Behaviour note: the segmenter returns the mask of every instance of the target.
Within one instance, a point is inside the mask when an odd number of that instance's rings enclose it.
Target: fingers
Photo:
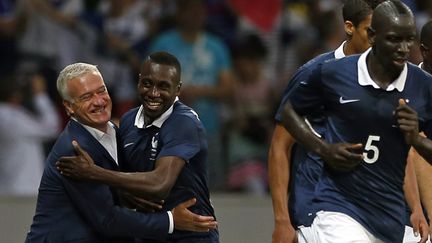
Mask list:
[[[406,103],[404,99],[400,99],[398,100],[399,104],[400,105],[406,105]]]
[[[72,145],[78,156],[82,156],[86,159],[88,163],[93,163],[93,162],[90,156],[86,151],[82,149],[76,140],[73,140],[72,143]]]
[[[193,224],[196,231],[203,232],[207,232],[212,229],[216,229],[218,224],[217,221],[214,220],[214,217],[210,216],[205,216],[195,215],[194,213],[194,220]]]
[[[83,156],[85,155],[85,151],[80,147],[77,141],[73,140],[72,143],[72,145],[74,149],[78,156],[79,155],[83,155]]]
[[[188,208],[196,204],[196,200],[197,199],[193,198],[191,199],[190,199],[180,204],[182,207],[187,208]]]

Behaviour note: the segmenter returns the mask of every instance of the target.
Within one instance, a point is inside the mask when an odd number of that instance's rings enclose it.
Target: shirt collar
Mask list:
[[[418,67],[422,69],[423,69],[423,62],[419,63]]]
[[[107,127],[107,133],[105,133],[95,128],[82,124],[89,133],[93,136],[99,141],[101,141],[103,137],[108,135],[115,138],[116,134],[115,130],[113,126],[114,126],[110,121],[109,124]]]
[[[173,110],[173,107],[174,103],[178,101],[179,99],[180,98],[176,97],[173,103],[170,107],[170,108],[165,111],[161,116],[154,120],[151,124],[147,125],[145,124],[145,120],[144,118],[145,114],[143,105],[141,105],[136,115],[134,125],[139,128],[141,129],[143,128],[147,128],[151,126],[155,126],[159,128],[163,125],[163,124],[168,118],[171,114]]]
[[[358,81],[361,86],[365,86],[370,85],[377,89],[381,89],[372,79],[370,76],[367,68],[366,59],[371,50],[371,48],[369,48],[369,49],[362,54],[361,54],[359,59],[358,62]],[[407,64],[405,63],[404,67],[398,78],[395,80],[387,87],[386,91],[392,91],[396,89],[400,92],[402,92],[404,88],[406,80],[408,68],[407,69]]]
[[[106,133],[99,130],[93,127],[83,124],[77,120],[78,119],[72,117],[73,121],[74,120],[80,124],[95,138],[99,141],[105,136],[108,135],[114,137],[116,136],[116,132],[114,128],[114,124],[110,121],[108,123],[107,127],[107,131]]]
[[[335,59],[339,59],[344,57],[346,56],[343,50],[344,48],[344,46],[346,42],[345,40],[335,51],[334,53],[335,57]]]

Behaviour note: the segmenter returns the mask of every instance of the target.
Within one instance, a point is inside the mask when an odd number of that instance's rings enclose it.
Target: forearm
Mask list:
[[[414,163],[415,160],[417,160],[417,155],[419,158],[419,155],[415,153],[411,150],[407,161],[405,177],[404,182],[404,191],[406,200],[412,212],[419,210],[421,212],[422,210],[420,201],[419,190],[417,184],[417,180],[415,172]]]
[[[432,180],[430,180],[430,176],[432,173],[432,165],[430,164],[415,151],[413,151],[416,155],[414,161],[413,159],[415,170],[415,172],[417,177],[418,187],[420,195],[422,205],[425,207],[428,214],[429,219],[431,219],[432,215]]]
[[[161,200],[165,198],[167,193],[161,191],[161,185],[164,183],[158,177],[155,173],[147,172],[137,172],[131,173],[114,171],[95,166],[95,169],[91,176],[90,180],[96,182],[102,183],[120,189],[125,190],[137,195],[157,200]]]
[[[304,118],[299,116],[294,110],[288,101],[284,108],[283,117],[283,125],[299,144],[303,145],[307,149],[305,150],[311,151],[321,156],[325,149],[326,144],[324,140],[322,140],[314,134],[310,128],[304,120]]]
[[[280,125],[276,125],[275,130],[273,134],[272,140],[269,152],[269,183],[271,194],[272,200],[275,225],[280,224],[291,224],[290,220],[288,208],[288,195],[289,191],[288,187],[290,176],[290,152],[292,144],[288,146],[284,143],[280,141],[281,139],[281,133],[286,133],[288,137],[289,133]]]
[[[419,135],[419,136],[416,142],[412,144],[412,145],[418,153],[420,155],[430,164],[432,164],[432,141],[426,137]]]

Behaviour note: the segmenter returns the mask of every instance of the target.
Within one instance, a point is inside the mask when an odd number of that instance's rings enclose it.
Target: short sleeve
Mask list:
[[[319,64],[317,67],[312,70],[308,78],[304,81],[300,81],[297,87],[293,89],[293,91],[288,93],[286,100],[289,100],[292,105],[294,109],[299,115],[304,116],[314,113],[317,109],[317,107],[323,107],[323,101],[322,90],[323,86],[322,77],[322,72],[323,64]]]
[[[197,121],[190,117],[186,116],[179,116],[174,119],[166,123],[161,129],[161,133],[160,133],[163,144],[160,152],[158,158],[166,156],[176,156],[181,158],[185,160],[186,162],[200,151],[200,140]]]

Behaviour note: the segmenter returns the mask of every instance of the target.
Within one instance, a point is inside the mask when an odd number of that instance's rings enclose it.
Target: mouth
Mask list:
[[[149,100],[145,101],[145,105],[148,110],[157,110],[161,109],[162,105],[162,103],[161,102],[151,101],[147,101]]]
[[[92,110],[91,113],[97,115],[104,114],[106,110],[104,105],[103,107],[99,107]]]
[[[407,58],[402,57],[398,57],[394,59],[393,62],[398,65],[400,66],[405,64],[408,60]]]

